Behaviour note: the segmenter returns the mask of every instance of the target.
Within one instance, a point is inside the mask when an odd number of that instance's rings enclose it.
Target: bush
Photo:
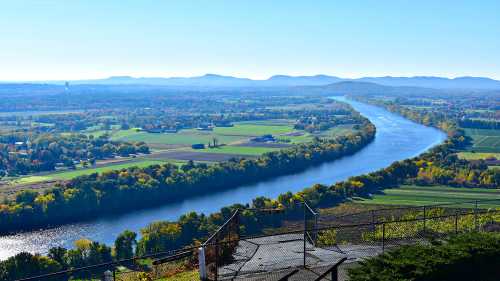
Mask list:
[[[362,261],[360,265],[349,270],[349,280],[356,281],[398,280],[417,281],[452,281],[468,280],[497,281],[500,274],[500,233],[470,233],[452,237],[443,241],[435,242],[430,245],[419,245],[405,246],[378,256]]]

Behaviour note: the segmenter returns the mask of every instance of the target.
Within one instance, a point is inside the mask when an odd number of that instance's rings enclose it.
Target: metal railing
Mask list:
[[[238,241],[226,241],[222,244],[231,244],[233,248],[233,262],[222,265],[218,268],[218,279],[228,279],[257,272],[266,272],[277,271],[292,267],[310,269],[332,264],[343,258],[356,259],[373,256],[395,247],[418,243],[427,243],[434,239],[440,239],[450,235],[467,232],[486,231],[495,231],[500,224],[500,210],[482,209],[455,210],[451,213],[443,208],[426,209],[425,214],[410,212],[412,217],[405,216],[392,218],[359,224],[352,224],[328,226],[317,226],[313,229],[304,228],[303,230],[274,232],[270,234],[240,237]],[[314,233],[316,238],[313,242],[308,233]]]

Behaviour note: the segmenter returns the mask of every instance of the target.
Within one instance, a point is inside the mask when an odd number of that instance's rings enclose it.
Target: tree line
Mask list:
[[[57,166],[71,168],[75,168],[75,164],[79,164],[81,162],[92,165],[97,160],[111,158],[116,155],[123,156],[127,156],[138,153],[149,153],[149,147],[143,142],[132,143],[117,141],[112,141],[105,136],[95,137],[82,134],[72,134],[68,135],[54,134],[30,134],[22,132],[0,135],[0,177],[7,176],[25,175],[31,173],[54,170]]]

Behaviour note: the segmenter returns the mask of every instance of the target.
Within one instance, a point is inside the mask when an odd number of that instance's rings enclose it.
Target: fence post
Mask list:
[[[385,249],[385,222],[383,222],[382,225],[382,250],[384,253]]]
[[[112,281],[113,275],[111,271],[110,270],[106,270],[104,273],[104,281]]]
[[[307,210],[306,209],[307,207],[305,202],[305,200],[303,205],[304,207],[304,225],[303,242],[303,267],[306,268],[306,244],[307,226],[307,219],[306,214]]]
[[[205,259],[205,251],[204,247],[200,247],[198,250],[198,256],[199,270],[200,280],[203,281],[207,280],[206,262]]]
[[[338,267],[336,266],[331,272],[331,280],[334,281],[338,281]]]
[[[373,210],[371,210],[371,220],[372,226],[372,230],[375,234],[375,211]]]
[[[423,230],[425,236],[426,230],[426,207],[424,204],[423,209]]]
[[[239,242],[240,234],[240,209],[237,209],[237,214],[235,218],[236,222],[235,225],[236,223],[236,238]]]
[[[477,218],[478,202],[479,201],[475,200],[474,217],[474,226],[476,233],[479,229],[479,227]]]
[[[315,218],[314,233],[314,246],[315,248],[317,244],[318,228],[318,222],[319,212],[315,214]]]
[[[455,234],[458,234],[458,211],[456,211],[455,214]]]
[[[220,251],[219,244],[219,233],[217,233],[215,239],[215,273],[214,280],[218,280],[218,276],[219,258],[220,254],[219,249]]]

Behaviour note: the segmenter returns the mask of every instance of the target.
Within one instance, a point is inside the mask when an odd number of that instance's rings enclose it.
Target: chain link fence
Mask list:
[[[426,243],[454,234],[476,231],[500,231],[500,200],[482,200],[476,201],[458,202],[428,206],[381,209],[336,216],[328,215],[324,217],[305,203],[290,209],[248,209],[236,210],[226,222],[200,247],[192,247],[98,265],[74,269],[47,275],[23,279],[27,281],[36,280],[104,280],[104,273],[108,271],[107,280],[119,281],[156,280],[171,273],[176,264],[184,264],[200,271],[200,275],[207,280],[238,280],[244,276],[275,273],[277,280],[297,268],[319,276],[322,270],[344,258],[348,258],[346,262],[339,267],[339,281],[345,273],[343,269],[364,258],[377,255],[389,249],[409,244]],[[307,273],[300,272],[295,274],[295,278]]]

